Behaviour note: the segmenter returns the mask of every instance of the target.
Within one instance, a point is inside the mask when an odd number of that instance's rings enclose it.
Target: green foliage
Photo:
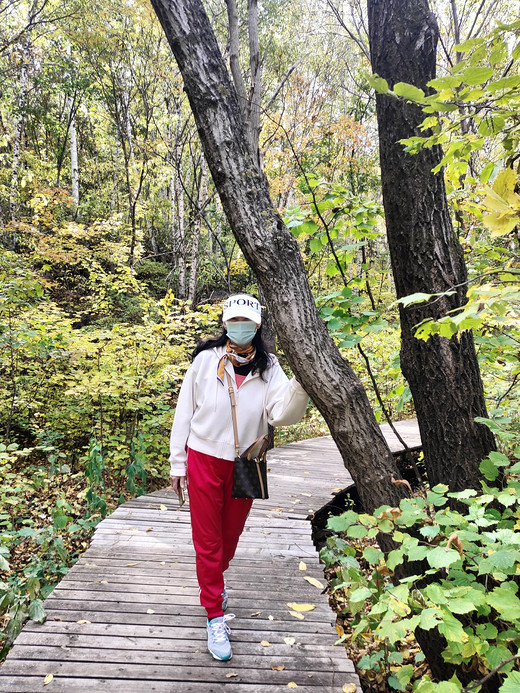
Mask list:
[[[448,663],[463,666],[473,672],[475,683],[497,667],[502,691],[510,688],[516,680],[520,650],[520,606],[518,576],[520,565],[519,501],[520,481],[520,438],[509,432],[512,437],[511,460],[504,453],[492,452],[480,466],[485,478],[481,494],[471,490],[448,494],[448,488],[440,484],[420,495],[402,500],[399,507],[382,506],[370,516],[350,511],[329,520],[328,527],[337,534],[329,538],[320,556],[326,565],[335,567],[334,589],[342,591],[347,613],[352,620],[352,641],[361,640],[369,632],[379,645],[376,651],[360,660],[358,667],[383,674],[392,690],[407,691],[415,670],[409,665],[399,667],[399,653],[411,631],[436,629],[447,641],[441,657]],[[463,686],[457,679],[436,684],[423,679],[413,682],[413,691],[462,691]],[[382,534],[388,536],[396,547],[385,556],[377,547],[366,542]],[[416,574],[402,579],[397,578],[399,565],[416,561]]]

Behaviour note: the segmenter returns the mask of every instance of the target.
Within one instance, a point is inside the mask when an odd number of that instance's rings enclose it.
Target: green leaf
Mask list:
[[[367,80],[370,86],[374,88],[376,92],[384,94],[388,93],[389,90],[387,81],[383,78],[376,75],[370,75]]]
[[[402,563],[404,555],[402,550],[396,549],[390,552],[386,560],[386,564],[389,570],[394,570],[396,566]]]
[[[394,93],[401,97],[411,101],[421,101],[425,98],[425,94],[423,90],[412,85],[406,83],[400,82],[395,84],[393,89]]]
[[[468,85],[474,85],[481,84],[485,82],[493,76],[494,72],[493,68],[479,67],[470,67],[459,73],[462,77],[464,82]]]
[[[446,550],[444,546],[439,546],[429,551],[426,558],[430,566],[437,569],[442,568],[447,568],[458,561],[461,557],[457,551],[450,549]]]
[[[381,559],[384,555],[382,551],[373,547],[367,547],[363,552],[363,557],[368,563],[373,564],[378,564]]]
[[[365,587],[360,587],[353,591],[349,596],[349,601],[354,602],[361,602],[372,597],[373,593],[369,588]]]
[[[29,615],[32,620],[38,623],[43,623],[46,618],[46,614],[44,609],[42,600],[36,599],[31,602],[29,609]]]
[[[425,630],[429,630],[435,627],[442,619],[441,613],[438,609],[432,608],[426,608],[421,611],[420,616],[420,621],[419,626]]]
[[[499,475],[499,471],[495,465],[490,459],[486,458],[480,464],[479,468],[482,473],[486,479],[490,481],[494,481]]]
[[[512,671],[507,676],[499,690],[499,693],[517,693],[520,689],[520,672],[516,671]]]
[[[8,561],[3,557],[5,556],[0,555],[0,571],[8,571],[11,569],[10,568]]]
[[[508,589],[505,587],[496,587],[488,596],[488,602],[499,614],[503,615],[505,619],[509,621],[513,620],[520,619],[520,599]]]

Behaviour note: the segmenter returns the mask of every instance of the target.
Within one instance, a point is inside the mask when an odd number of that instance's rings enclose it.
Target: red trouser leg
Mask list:
[[[197,577],[201,591],[200,597],[201,605],[207,610],[208,620],[222,615],[222,592],[224,587],[223,572],[227,569],[234,554],[252,504],[252,499],[231,499],[233,472],[233,463],[189,449],[187,466],[189,498],[193,542],[196,554],[196,565]]]

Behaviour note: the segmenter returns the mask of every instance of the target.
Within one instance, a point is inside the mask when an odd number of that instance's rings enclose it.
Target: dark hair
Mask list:
[[[262,337],[262,326],[260,325],[253,338],[252,343],[256,350],[256,354],[252,362],[252,373],[258,372],[262,378],[263,374],[269,366],[269,354]],[[226,346],[228,339],[225,328],[220,336],[203,341],[199,341],[191,354],[192,360],[201,352],[219,346]]]

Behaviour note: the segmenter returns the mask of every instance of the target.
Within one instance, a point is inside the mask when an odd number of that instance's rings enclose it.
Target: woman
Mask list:
[[[227,620],[234,617],[231,613],[225,619],[223,613],[227,606],[227,594],[223,575],[233,557],[253,500],[231,498],[235,450],[231,407],[227,379],[229,374],[233,380],[237,405],[237,427],[241,453],[267,431],[268,424],[275,426],[296,423],[305,413],[308,396],[296,380],[287,378],[274,355],[267,353],[261,334],[261,307],[256,298],[246,294],[231,295],[224,303],[222,317],[224,329],[220,337],[197,344],[180,391],[170,438],[171,483],[175,492],[181,497],[185,487],[187,465],[192,532],[201,602],[207,613],[208,649],[215,659],[226,661],[232,657]]]

